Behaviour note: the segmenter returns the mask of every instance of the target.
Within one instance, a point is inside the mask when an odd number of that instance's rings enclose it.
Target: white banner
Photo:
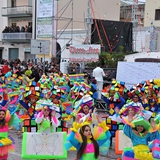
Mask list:
[[[122,81],[126,83],[126,86],[128,89],[134,85],[135,85],[143,81],[159,78],[160,78],[160,63],[156,63],[140,62],[118,62],[117,74],[116,78],[118,81]]]
[[[37,17],[36,22],[37,20],[36,30],[37,38],[52,38],[52,28],[53,6],[53,0],[37,0]]]
[[[57,132],[59,133],[49,134],[32,133],[27,133],[26,146],[26,154],[29,155],[63,155],[64,149],[64,144],[63,133]]]
[[[69,52],[70,52],[69,59],[70,62],[94,62],[98,61],[99,55],[101,51],[101,46],[99,45],[72,45],[71,47],[70,45]]]
[[[53,5],[52,4],[53,0],[38,0],[37,3],[37,17],[39,18],[52,17],[52,12],[53,14],[52,7]]]

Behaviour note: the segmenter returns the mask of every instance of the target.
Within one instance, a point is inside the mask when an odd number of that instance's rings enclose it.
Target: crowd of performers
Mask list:
[[[110,147],[111,134],[105,118],[100,115],[95,107],[95,102],[98,96],[95,77],[91,78],[91,83],[87,85],[84,81],[84,75],[60,75],[56,74],[49,76],[42,75],[41,79],[37,82],[31,81],[26,85],[22,85],[23,78],[15,74],[9,74],[4,76],[0,88],[1,99],[0,118],[0,159],[7,159],[9,151],[13,151],[14,149],[12,142],[8,137],[8,133],[9,129],[21,130],[22,121],[26,118],[34,119],[37,124],[38,128],[37,132],[42,133],[54,133],[59,125],[61,120],[68,122],[73,120],[73,125],[69,129],[65,147],[68,151],[71,147],[75,147],[77,151],[76,160],[97,160],[100,153],[107,154]],[[160,159],[160,146],[159,148],[160,137],[159,133],[160,129],[160,79],[156,79],[152,80],[147,80],[135,85],[131,88],[127,89],[124,82],[113,80],[111,84],[104,88],[102,92],[102,98],[107,104],[108,116],[113,121],[125,124],[123,130],[125,135],[130,138],[133,144],[133,148],[125,148],[123,153],[122,158],[127,160],[132,159]]]

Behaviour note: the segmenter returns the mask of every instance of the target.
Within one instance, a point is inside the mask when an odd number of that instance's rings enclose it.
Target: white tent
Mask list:
[[[160,59],[160,52],[141,52],[143,53],[139,53],[127,55],[125,57],[125,61],[130,62],[135,62],[135,59],[140,58],[153,58]]]

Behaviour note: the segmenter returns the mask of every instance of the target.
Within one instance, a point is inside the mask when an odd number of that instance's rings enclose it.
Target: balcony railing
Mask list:
[[[27,16],[32,15],[32,6],[20,6],[16,7],[3,7],[2,10],[1,14],[2,12],[2,16],[12,17],[19,16]]]
[[[2,39],[2,41],[17,42],[30,42],[32,38],[32,33],[28,33],[19,32],[15,33],[2,33],[1,37]]]

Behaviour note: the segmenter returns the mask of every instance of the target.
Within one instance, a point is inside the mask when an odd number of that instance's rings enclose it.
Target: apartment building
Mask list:
[[[152,22],[155,27],[160,27],[160,0],[146,0],[145,10],[144,25],[146,27],[150,27],[151,25]]]
[[[32,33],[32,27],[33,19],[32,21],[33,14],[33,10],[34,10],[32,6],[33,1],[31,0],[2,0],[0,4],[1,7],[0,20],[2,22],[0,27],[1,31],[0,51],[0,59],[4,59],[13,60],[17,58],[19,58],[22,60],[29,59],[33,57],[30,53],[30,42],[33,37],[34,37]]]
[[[40,0],[1,0],[0,7],[1,8],[0,15],[0,23],[1,21],[0,30],[2,31],[1,35],[0,48],[0,59],[4,59],[13,60],[17,58],[24,60],[33,59],[33,55],[29,53],[31,51],[30,47],[31,39],[37,38],[36,34],[36,30],[37,26],[36,19],[37,14],[36,11],[37,10],[36,5]],[[72,4],[67,7],[62,17],[66,17],[59,20],[57,29],[60,30],[66,25],[67,16],[68,17],[73,20],[73,24],[74,34],[76,31],[76,37],[78,31],[83,30],[83,33],[86,29],[85,22],[85,18],[87,15],[87,0],[74,0]],[[91,12],[95,13],[94,14],[93,18],[99,19],[112,20],[119,21],[120,5],[120,0],[113,0],[115,1],[107,0],[93,0],[92,3]],[[65,6],[67,6],[67,1],[69,2],[69,0],[60,0],[62,1],[58,1],[58,10],[65,9]],[[65,29],[71,30],[71,25]],[[62,36],[65,37],[64,34],[69,34],[64,31]],[[51,38],[43,37],[46,39],[52,40]],[[27,32],[27,27],[31,28]],[[60,44],[62,48],[64,44]],[[73,14],[71,13],[73,7]],[[45,0],[41,0],[42,3]],[[84,40],[86,38],[83,36]],[[73,42],[74,44],[74,39]]]
[[[122,4],[120,8],[120,21],[131,22],[132,22],[132,5],[130,4]],[[138,7],[137,18],[138,16],[138,24],[142,26],[144,26],[144,20],[145,8],[145,4],[139,4]]]

